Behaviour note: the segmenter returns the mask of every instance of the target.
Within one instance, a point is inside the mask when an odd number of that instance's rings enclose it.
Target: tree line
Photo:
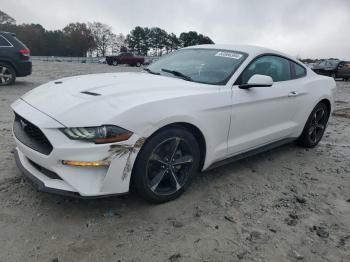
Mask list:
[[[114,54],[127,51],[143,55],[161,55],[172,51],[182,47],[204,44],[213,44],[214,42],[207,36],[201,34],[194,31],[184,32],[177,36],[173,33],[169,33],[158,27],[154,27],[150,28],[137,26],[133,29],[125,36],[122,34],[114,34],[110,26],[99,22],[85,23],[70,23],[61,30],[46,30],[41,24],[16,24],[15,19],[0,10],[0,31],[14,32],[20,40],[24,42],[31,51],[31,55],[46,56],[76,56],[80,57],[91,56],[105,56],[109,54]]]

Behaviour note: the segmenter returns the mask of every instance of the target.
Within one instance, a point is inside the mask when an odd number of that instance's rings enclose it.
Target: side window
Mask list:
[[[8,42],[10,41],[7,41],[4,37],[0,35],[0,47],[11,47],[12,45]]]
[[[248,82],[251,76],[257,74],[270,76],[273,80],[275,82],[291,80],[291,74],[290,63],[287,59],[277,56],[270,55],[266,55],[258,58],[245,69],[241,76],[241,83],[244,84]]]
[[[306,76],[306,69],[300,65],[296,63],[292,62],[291,62],[294,68],[294,75],[293,79],[296,79]]]
[[[319,63],[319,66],[324,66],[322,67],[326,66],[326,62],[325,61],[321,61],[323,62]]]

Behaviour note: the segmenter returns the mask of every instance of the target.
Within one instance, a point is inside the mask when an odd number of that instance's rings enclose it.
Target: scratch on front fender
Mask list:
[[[122,180],[124,180],[129,176],[131,175],[132,168],[132,164],[135,160],[138,153],[146,140],[146,138],[144,137],[140,137],[133,145],[127,144],[117,144],[111,145],[109,151],[111,154],[108,158],[104,159],[107,161],[111,161],[115,158],[121,158],[127,156],[126,162],[124,167],[122,176]]]

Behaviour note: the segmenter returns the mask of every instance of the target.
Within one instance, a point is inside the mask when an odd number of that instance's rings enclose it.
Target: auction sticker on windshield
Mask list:
[[[242,56],[243,55],[238,53],[232,52],[227,52],[220,51],[214,55],[216,56],[228,58],[235,59],[240,59]]]

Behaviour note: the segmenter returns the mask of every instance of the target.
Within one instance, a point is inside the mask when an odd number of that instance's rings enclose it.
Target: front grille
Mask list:
[[[50,142],[39,128],[25,119],[19,115],[15,113],[15,119],[13,127],[13,132],[17,139],[27,146],[33,149],[34,150],[46,155],[50,154],[53,148]]]

